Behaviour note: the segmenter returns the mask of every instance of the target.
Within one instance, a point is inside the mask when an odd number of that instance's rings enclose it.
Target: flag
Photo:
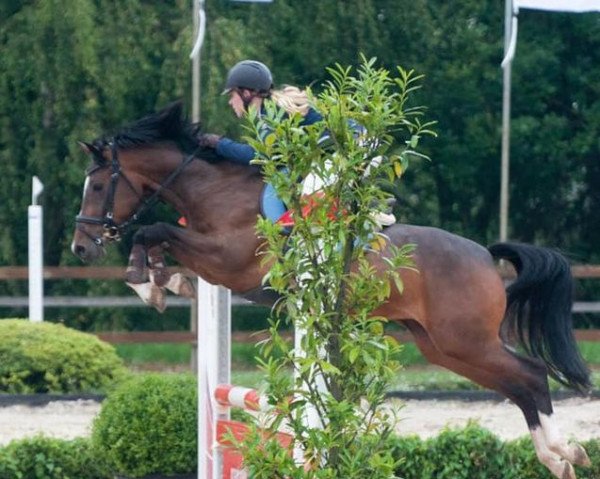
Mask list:
[[[518,23],[517,17],[520,8],[553,11],[576,12],[576,13],[597,11],[600,12],[600,0],[512,0],[513,14],[511,23],[509,44],[501,65],[504,69],[512,61],[515,53]]]
[[[554,11],[577,12],[600,11],[600,0],[513,0],[513,7],[516,9],[522,8]]]

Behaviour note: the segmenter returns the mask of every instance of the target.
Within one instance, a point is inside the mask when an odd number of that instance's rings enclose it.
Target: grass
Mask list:
[[[140,366],[146,364],[158,364],[162,363],[169,366],[180,365],[189,365],[192,349],[191,345],[185,344],[161,343],[140,343],[138,344],[119,344],[115,345],[116,352],[125,362],[128,366]]]
[[[444,369],[429,365],[413,343],[407,343],[403,347],[399,360],[403,368],[392,385],[392,389],[399,390],[457,390],[478,389],[478,387],[466,379]],[[191,345],[181,344],[122,344],[116,346],[117,352],[131,369],[152,369],[181,370],[190,369]],[[256,387],[260,385],[263,375],[257,368],[255,358],[257,350],[254,344],[242,343],[233,343],[232,348],[232,384],[248,387]],[[593,366],[593,382],[596,389],[600,388],[600,343],[582,342],[579,347],[587,363]],[[551,382],[552,390],[559,387],[555,382]]]

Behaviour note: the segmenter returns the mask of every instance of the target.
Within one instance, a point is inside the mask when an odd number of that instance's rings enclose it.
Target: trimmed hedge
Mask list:
[[[94,456],[89,439],[62,440],[39,436],[37,437],[14,441],[0,450],[0,479],[113,479],[112,475],[100,457]]]
[[[48,322],[36,323],[21,319],[2,319],[0,323],[0,392],[17,394],[22,393],[63,393],[104,392],[125,376],[126,372],[123,362],[117,355],[113,347],[92,335],[73,330],[62,325]]]
[[[194,472],[197,467],[197,380],[191,375],[142,374],[123,383],[104,401],[100,414],[94,421],[92,435],[92,443],[98,454],[106,459],[109,465],[116,474],[134,478],[152,474],[182,474]]]
[[[537,460],[530,439],[526,437],[515,441],[503,442],[491,433],[473,422],[464,429],[447,429],[438,436],[427,440],[422,440],[415,436],[394,438],[390,444],[393,455],[401,460],[401,465],[394,471],[400,479],[555,479]],[[127,449],[131,449],[128,460],[143,467],[158,458],[153,458],[149,461],[145,455],[135,456],[135,452],[140,452],[140,438],[137,434],[127,435],[121,440],[111,436],[118,443],[107,455],[106,444],[99,448],[94,447],[88,439],[63,440],[39,437],[11,442],[8,446],[0,449],[0,479],[113,479],[114,463],[110,464],[110,458],[119,455],[124,456]],[[582,443],[592,460],[592,468],[577,468],[578,479],[600,479],[600,438]],[[143,442],[155,441],[153,454],[157,456],[170,455],[173,447],[177,448],[182,445],[171,444],[174,428],[169,426],[165,437],[153,436]],[[181,461],[196,464],[196,441],[184,432],[179,437],[187,443],[181,451]],[[136,422],[134,430],[156,429],[156,422],[148,415],[149,428],[142,427]],[[122,431],[126,417],[114,424]],[[132,439],[139,442],[128,448],[127,441]],[[109,425],[105,417],[103,428]],[[147,472],[131,476],[139,477]],[[195,431],[195,422],[191,425]]]
[[[392,440],[393,455],[402,459],[401,465],[396,469],[396,475],[404,479],[554,479],[551,473],[537,460],[531,440],[527,437],[515,441],[503,442],[489,431],[481,427],[476,423],[471,423],[463,429],[447,429],[434,438],[422,440],[417,437],[397,437]],[[592,468],[582,468],[576,467],[578,479],[600,479],[600,438],[582,443],[592,461]]]

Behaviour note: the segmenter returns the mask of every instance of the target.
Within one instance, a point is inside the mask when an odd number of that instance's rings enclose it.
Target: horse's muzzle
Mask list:
[[[104,256],[106,253],[102,244],[98,244],[90,240],[86,237],[80,237],[76,234],[71,245],[71,250],[75,256],[84,262],[89,263],[93,262]]]

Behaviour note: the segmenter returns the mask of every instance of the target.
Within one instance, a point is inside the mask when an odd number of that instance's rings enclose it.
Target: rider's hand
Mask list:
[[[209,148],[216,148],[218,142],[222,137],[219,135],[206,133],[198,135],[198,145],[202,147]]]

